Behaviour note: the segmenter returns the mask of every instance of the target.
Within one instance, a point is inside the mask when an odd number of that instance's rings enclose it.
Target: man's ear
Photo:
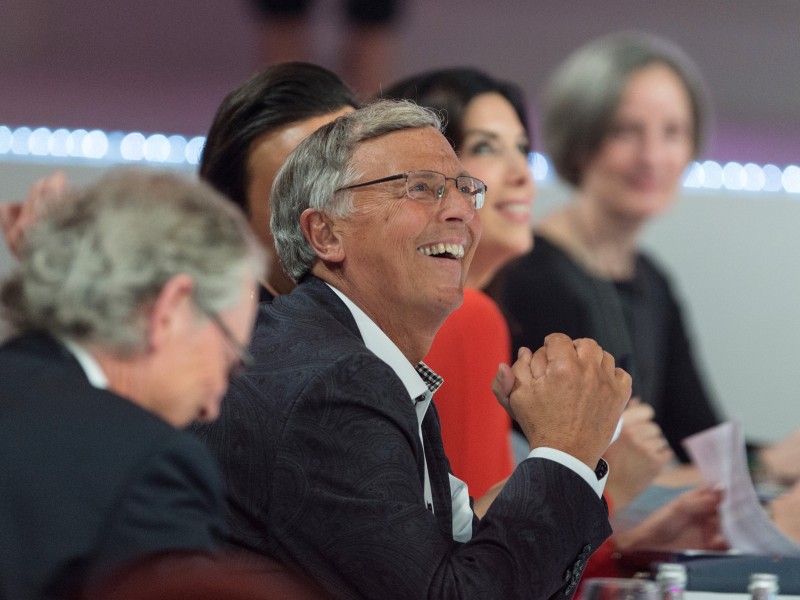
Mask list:
[[[193,318],[194,312],[188,309],[193,301],[194,283],[192,277],[187,274],[178,274],[169,279],[153,302],[151,309],[148,314],[148,350],[157,349],[179,328],[184,325],[188,319]]]
[[[300,218],[301,227],[304,235],[316,254],[322,261],[330,263],[340,263],[344,261],[345,253],[342,241],[336,228],[334,220],[327,214],[316,209],[308,208],[303,211]]]

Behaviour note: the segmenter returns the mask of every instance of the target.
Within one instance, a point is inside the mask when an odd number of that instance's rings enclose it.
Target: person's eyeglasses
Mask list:
[[[206,310],[200,307],[200,309],[216,326],[236,355],[237,359],[229,368],[228,377],[230,382],[240,376],[250,367],[254,364],[255,360],[252,354],[246,347],[236,340],[229,328],[225,324],[217,313]]]
[[[340,188],[336,191],[348,189],[353,189],[396,180],[405,179],[407,196],[412,199],[423,201],[440,201],[444,196],[447,181],[454,181],[457,191],[470,200],[476,209],[480,209],[484,203],[487,187],[483,181],[470,176],[447,177],[443,174],[435,171],[419,170],[389,176]]]

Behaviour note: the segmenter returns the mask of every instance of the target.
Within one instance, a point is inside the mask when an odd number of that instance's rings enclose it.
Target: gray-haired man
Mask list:
[[[509,405],[535,449],[514,473],[481,522],[474,519],[465,485],[450,474],[432,396],[441,379],[420,363],[440,325],[461,302],[465,275],[480,235],[479,210],[486,186],[466,173],[444,136],[436,115],[409,103],[379,102],[340,118],[309,136],[290,157],[277,178],[272,193],[272,228],[282,265],[299,284],[294,292],[260,308],[252,348],[257,361],[242,380],[231,387],[219,420],[202,433],[220,460],[227,480],[234,544],[253,552],[271,555],[305,570],[340,598],[542,598],[573,593],[588,556],[610,533],[602,492],[606,467],[601,458],[630,393],[630,378],[593,342],[554,335],[534,354],[525,350],[513,368],[516,381]]]
[[[196,419],[214,419],[232,371],[238,370],[245,357],[255,311],[255,291],[264,261],[263,252],[237,210],[209,187],[168,174],[121,172],[108,175],[94,185],[65,200],[25,232],[18,269],[2,287],[2,312],[14,335],[0,350],[0,598],[66,598],[133,561],[172,552],[202,553],[216,550],[222,540],[224,504],[218,472],[208,452],[193,436],[177,429]]]

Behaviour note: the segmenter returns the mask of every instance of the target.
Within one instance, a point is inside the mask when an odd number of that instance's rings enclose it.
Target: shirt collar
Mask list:
[[[100,365],[90,353],[85,348],[73,341],[67,338],[60,338],[61,342],[80,364],[90,384],[95,387],[101,389],[108,389],[108,380]]]
[[[434,371],[427,365],[421,361],[416,365],[415,369],[417,373],[423,380],[431,394],[435,393],[442,384],[444,380],[439,374]]]
[[[351,313],[366,347],[380,359],[392,368],[404,385],[411,399],[415,401],[421,396],[428,396],[437,390],[443,381],[441,377],[420,361],[416,367],[412,365],[390,338],[354,303],[338,289],[325,282],[344,303]]]

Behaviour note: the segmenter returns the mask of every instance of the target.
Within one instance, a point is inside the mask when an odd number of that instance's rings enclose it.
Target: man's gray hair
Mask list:
[[[18,268],[2,288],[0,295],[4,315],[13,332],[42,331],[98,346],[124,356],[145,350],[147,338],[147,317],[151,304],[174,275],[188,274],[194,282],[194,302],[205,311],[220,311],[240,302],[243,277],[249,272],[255,279],[264,273],[265,255],[237,208],[209,186],[171,173],[118,170],[110,173],[93,185],[69,197],[39,220],[26,234]]]
[[[693,149],[696,156],[701,149],[705,132],[708,107],[706,87],[696,65],[679,47],[661,38],[641,32],[626,32],[606,35],[592,41],[573,52],[555,72],[546,88],[542,103],[542,131],[543,145],[561,178],[574,186],[579,186],[586,161],[594,156],[610,129],[622,95],[631,76],[641,69],[656,64],[662,64],[671,69],[682,82],[690,99],[692,122]]]
[[[311,134],[293,152],[278,173],[271,192],[271,226],[279,259],[284,270],[295,282],[310,272],[317,256],[303,235],[299,217],[306,208],[313,208],[342,218],[352,212],[352,193],[339,189],[356,181],[362,175],[351,161],[359,143],[393,132],[409,129],[432,127],[441,132],[442,124],[436,113],[408,101],[381,100],[341,117]]]

